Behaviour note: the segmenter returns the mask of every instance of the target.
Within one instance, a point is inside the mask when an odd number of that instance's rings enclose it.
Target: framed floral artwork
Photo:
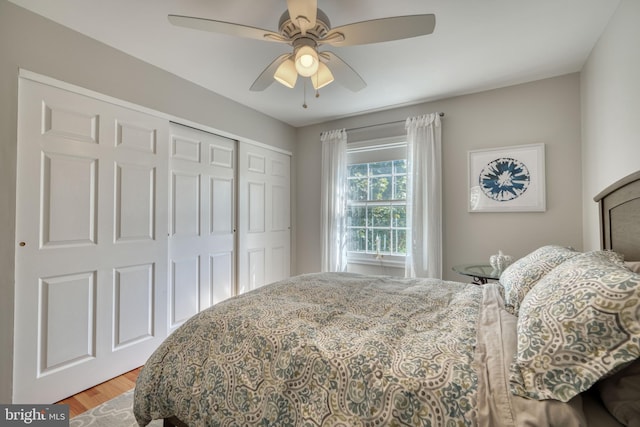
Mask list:
[[[544,143],[533,144],[468,151],[468,212],[541,212],[546,210],[545,193],[545,164]]]

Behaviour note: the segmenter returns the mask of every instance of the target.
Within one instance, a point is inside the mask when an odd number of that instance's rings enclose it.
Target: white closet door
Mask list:
[[[241,144],[239,151],[239,231],[238,254],[238,292],[242,293],[290,276],[290,156],[261,146],[250,144]]]
[[[235,141],[206,132],[171,123],[170,158],[170,201],[169,278],[170,286],[169,329],[173,330],[194,314],[233,295],[235,291],[235,195],[236,191],[235,172],[236,168]]]
[[[14,367],[14,403],[51,403],[142,365],[166,335],[167,219],[167,158],[168,122],[152,116],[25,79],[20,79],[18,139]]]

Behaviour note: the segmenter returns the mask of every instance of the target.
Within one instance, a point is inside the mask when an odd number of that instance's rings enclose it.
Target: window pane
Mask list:
[[[348,208],[347,221],[347,225],[351,227],[366,227],[366,206],[351,206]]]
[[[367,176],[368,164],[364,163],[365,164],[353,164],[348,166],[348,177],[360,177]]]
[[[392,192],[390,181],[390,177],[380,177],[376,178],[370,178],[370,200],[391,200]]]
[[[407,251],[406,244],[406,230],[394,230],[394,248],[393,253],[400,255],[406,255]]]
[[[353,164],[348,166],[348,183],[349,189],[347,215],[348,237],[347,250],[352,253],[366,254],[373,258],[377,252],[386,255],[392,255],[405,256],[407,243],[407,212],[405,203],[407,190],[407,163],[405,159]]]
[[[394,168],[394,173],[397,174],[406,174],[407,171],[406,160],[402,159],[404,160],[396,160],[393,162]]]
[[[380,162],[370,163],[370,171],[371,175],[391,175],[392,173],[392,168],[393,162],[391,161],[383,161],[385,162]]]
[[[405,174],[400,176],[395,176],[394,179],[394,196],[393,196],[395,200],[406,200],[407,182],[407,178]]]
[[[370,227],[390,227],[391,215],[391,206],[370,206],[368,210],[368,223]]]
[[[367,193],[368,179],[366,178],[357,178],[348,180],[349,188],[349,194],[348,199],[355,201],[363,200],[367,200],[368,191]]]
[[[352,228],[348,230],[348,251],[361,252],[366,252],[366,228]]]
[[[400,206],[392,206],[392,227],[407,227],[406,216],[406,205],[402,205]]]

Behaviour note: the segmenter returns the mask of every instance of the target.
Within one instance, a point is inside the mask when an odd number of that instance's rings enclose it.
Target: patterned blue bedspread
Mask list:
[[[477,376],[472,366],[476,341],[476,331],[482,298],[482,288],[459,283],[425,279],[406,279],[348,274],[320,273],[293,277],[220,303],[194,316],[171,335],[149,359],[139,377],[135,392],[134,412],[139,425],[145,425],[153,419],[175,417],[191,426],[223,426],[246,425],[282,426],[467,426],[475,424]]]

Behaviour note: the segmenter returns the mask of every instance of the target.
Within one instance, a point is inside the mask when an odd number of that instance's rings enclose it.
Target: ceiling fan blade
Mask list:
[[[328,32],[326,37],[318,43],[321,44],[329,44],[335,46],[349,46],[383,42],[408,38],[431,34],[434,30],[435,26],[435,14],[423,14],[421,15],[414,15],[390,17],[354,23],[334,28]]]
[[[335,77],[335,81],[339,83],[351,91],[356,92],[364,89],[367,85],[360,75],[350,66],[334,53],[327,51],[321,52],[321,56],[327,60],[327,65]]]
[[[290,18],[293,23],[301,29],[302,35],[306,34],[307,30],[315,27],[317,14],[317,0],[287,0],[287,6]]]
[[[168,15],[168,19],[173,25],[194,29],[254,39],[261,40],[283,42],[290,42],[281,35],[272,31],[254,27],[203,18],[175,15]]]
[[[262,91],[269,87],[274,81],[274,75],[280,64],[287,60],[292,54],[286,53],[288,54],[283,54],[277,57],[270,65],[266,67],[254,82],[250,88],[251,91]]]

